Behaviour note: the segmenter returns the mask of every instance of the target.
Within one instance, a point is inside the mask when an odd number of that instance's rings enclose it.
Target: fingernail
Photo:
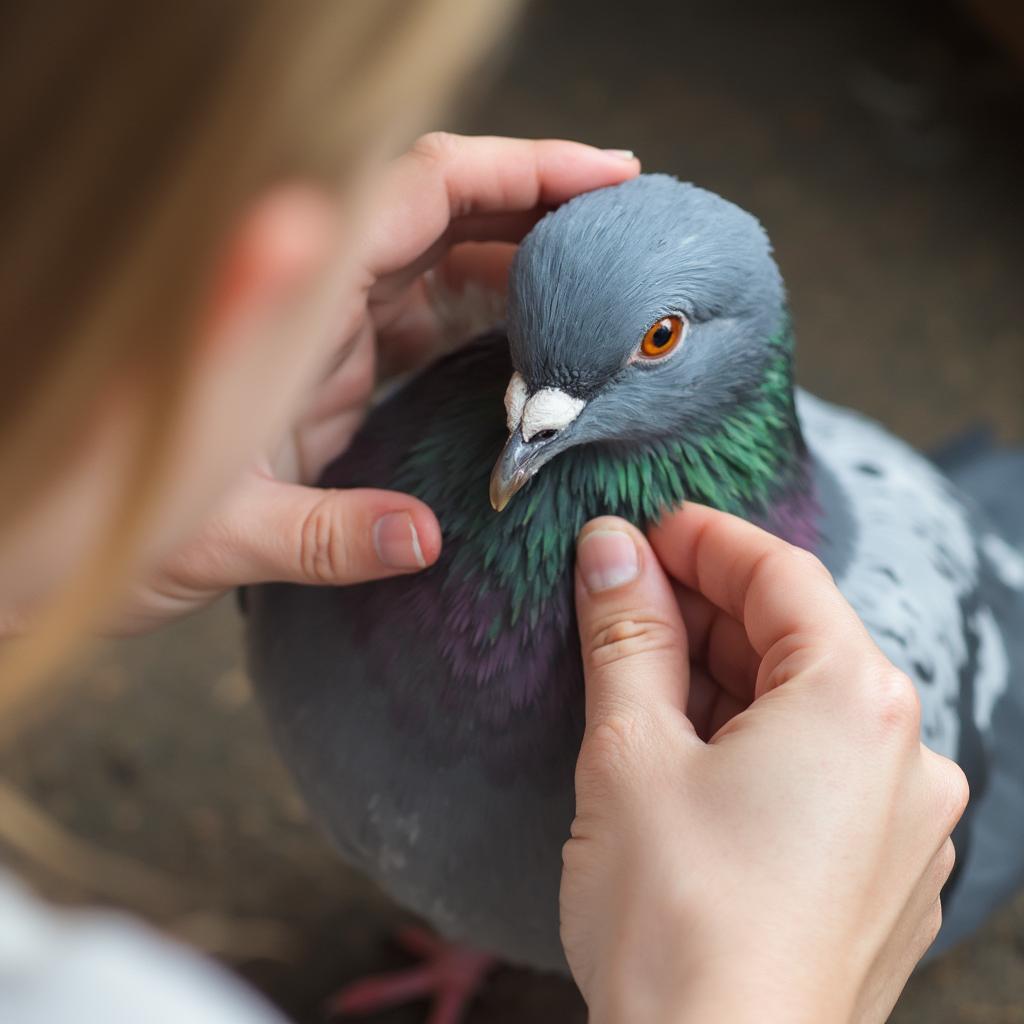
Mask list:
[[[637,577],[639,569],[638,553],[633,538],[627,533],[615,530],[596,530],[585,535],[577,547],[577,564],[587,589],[594,593],[608,590],[632,581]]]
[[[604,149],[603,152],[622,160],[629,161],[635,159],[635,155],[632,150],[624,149]]]
[[[412,517],[407,512],[393,512],[384,515],[375,522],[373,529],[373,542],[379,560],[386,567],[397,569],[406,569],[425,568],[426,564]]]

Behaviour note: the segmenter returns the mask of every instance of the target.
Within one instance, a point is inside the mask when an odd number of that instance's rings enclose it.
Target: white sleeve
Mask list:
[[[63,911],[47,906],[7,875],[0,873],[0,1020],[6,1024],[246,1024],[286,1024],[283,1018],[258,996],[213,963],[164,938],[142,924],[122,915],[98,911]]]

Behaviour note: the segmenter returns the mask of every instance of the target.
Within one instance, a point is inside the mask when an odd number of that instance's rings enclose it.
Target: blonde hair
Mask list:
[[[505,22],[509,0],[176,0],[172,5],[131,0],[92,0],[78,5],[6,4],[0,9],[0,138],[5,159],[0,169],[0,339],[4,369],[0,382],[0,529],[6,528],[66,468],[93,413],[97,396],[116,378],[130,379],[145,414],[132,458],[133,472],[92,560],[50,613],[45,642],[26,646],[17,679],[39,676],[129,567],[153,499],[158,495],[207,289],[224,239],[254,196],[276,180],[295,178],[341,184],[385,124],[417,119],[438,103]]]

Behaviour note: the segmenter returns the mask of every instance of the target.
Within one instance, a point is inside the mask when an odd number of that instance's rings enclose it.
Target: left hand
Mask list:
[[[469,137],[437,133],[424,136],[386,169],[369,218],[368,242],[359,259],[359,288],[343,315],[336,360],[310,396],[305,409],[276,453],[259,457],[229,491],[195,536],[135,590],[117,625],[120,631],[137,632],[200,607],[234,586],[272,581],[345,585],[423,569],[439,557],[441,530],[430,508],[409,495],[373,489],[325,490],[313,486],[325,466],[347,448],[363,419],[378,376],[407,371],[427,363],[447,345],[445,317],[434,301],[439,291],[459,292],[472,282],[502,292],[516,244],[544,213],[579,193],[632,178],[640,166],[631,156],[567,141]]]

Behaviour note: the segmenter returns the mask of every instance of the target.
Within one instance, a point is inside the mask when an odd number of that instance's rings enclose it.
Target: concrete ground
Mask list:
[[[1024,230],[1022,123],[1024,76],[955,8],[923,3],[733,2],[550,0],[536,5],[484,88],[476,85],[452,127],[509,134],[571,136],[638,151],[648,169],[670,171],[719,191],[759,214],[772,236],[790,289],[803,385],[829,398],[867,411],[919,446],[930,447],[969,423],[988,422],[1007,440],[1024,441]],[[318,1021],[324,995],[358,973],[404,962],[386,935],[401,913],[339,863],[314,829],[272,752],[240,667],[240,620],[227,601],[156,636],[109,646],[74,674],[59,704],[37,725],[0,749],[0,837],[22,870],[49,893],[68,900],[104,900],[138,910],[174,933],[222,955],[301,1021]],[[968,945],[914,977],[893,1018],[902,1024],[1017,1024],[1024,1021],[1024,898],[1017,898]],[[569,983],[506,968],[495,974],[470,1015],[470,1023],[584,1021],[583,1007]],[[375,1018],[393,1024],[423,1020],[418,1007]]]

